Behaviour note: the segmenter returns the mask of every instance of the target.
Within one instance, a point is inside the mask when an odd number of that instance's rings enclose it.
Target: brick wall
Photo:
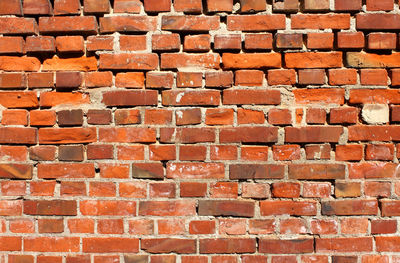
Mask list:
[[[399,48],[400,10],[396,0],[174,0],[0,0],[0,94],[1,116],[0,141],[0,263],[7,263],[287,263],[400,263],[400,258],[400,186],[398,168],[400,153],[400,57]]]

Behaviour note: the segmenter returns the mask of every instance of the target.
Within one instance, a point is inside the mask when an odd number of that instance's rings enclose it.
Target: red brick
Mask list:
[[[265,121],[265,117],[263,112],[261,111],[254,110],[248,109],[238,109],[237,118],[239,120],[237,120],[239,124],[263,124]]]
[[[276,47],[282,49],[301,49],[303,46],[303,35],[301,34],[293,34],[281,33],[277,33],[275,36]]]
[[[158,34],[160,35],[154,34],[152,37],[152,48],[153,50],[164,51],[168,51],[179,50],[180,46],[180,35],[178,34],[172,33],[174,34]]]
[[[228,53],[224,53],[222,59],[224,68],[231,69],[246,68],[250,69],[267,68],[280,68],[281,64],[281,56],[277,53],[244,53],[238,54]]]
[[[245,198],[268,198],[270,195],[270,188],[268,184],[252,183],[245,183],[243,184],[242,185],[242,197]]]
[[[241,35],[237,34],[232,34],[230,35],[216,35],[214,38],[214,49],[219,50],[240,50],[241,48]]]
[[[349,1],[345,0],[335,0],[335,10],[338,11],[357,11],[361,10],[362,6],[362,1],[360,0]]]
[[[171,7],[171,0],[160,0],[162,1],[154,0],[144,0],[144,8],[146,12],[166,12],[170,11]]]
[[[371,67],[382,67],[383,64],[386,67],[397,67],[398,65],[398,55],[395,53],[388,55],[381,55],[377,54],[367,53],[348,52],[347,55],[347,63],[352,67],[358,67],[362,68]],[[379,59],[379,64],[378,62]]]
[[[37,134],[37,130],[33,128],[6,127],[2,127],[1,129],[0,127],[0,143],[5,144],[35,144],[37,140],[36,138]]]
[[[310,201],[304,201],[275,200],[267,201],[260,201],[260,212],[262,216],[277,215],[283,215],[285,214],[299,216],[307,215],[311,216],[312,215],[316,215],[317,211],[316,202]]]
[[[201,87],[202,85],[202,80],[203,74],[198,72],[178,72],[176,81],[177,87],[192,87],[190,88]]]
[[[218,16],[194,16],[189,15],[185,16],[162,16],[162,22],[161,29],[171,31],[198,31],[202,32],[203,31],[218,30],[220,26],[219,24],[220,20]]]
[[[207,151],[206,147],[202,146],[197,146],[185,145],[179,147],[179,159],[183,161],[204,161],[206,158],[206,151]]]
[[[277,142],[277,127],[236,127],[234,128],[224,128],[220,129],[220,143],[239,142],[245,143],[258,142]]]
[[[341,108],[337,108],[331,109],[330,114],[330,118],[329,122],[333,124],[343,123],[344,124],[353,124],[357,123],[358,117],[358,109],[354,107],[345,107]]]
[[[361,81],[361,85],[371,85],[382,86],[386,86],[388,82],[388,74],[386,70],[382,69],[361,69],[360,77]]]
[[[298,75],[298,83],[304,85],[321,85],[325,84],[325,71],[320,69],[305,69],[303,70],[299,70]]]
[[[224,165],[220,163],[196,163],[193,162],[189,163],[167,163],[167,178],[178,179],[176,178],[187,179],[219,179],[224,178]]]
[[[291,183],[289,182],[285,183],[281,182],[283,183],[273,183],[272,186],[272,194],[274,197],[285,198],[296,198],[300,196],[300,187],[301,187],[299,183]]]
[[[111,91],[103,93],[103,103],[108,106],[132,106],[157,105],[157,91],[148,90],[144,91],[139,90],[135,91],[125,91]]]
[[[333,47],[334,38],[334,34],[332,33],[308,33],[307,36],[307,48],[310,49],[332,49]]]
[[[241,158],[242,160],[253,161],[267,161],[268,159],[268,147],[266,146],[242,146],[241,151]]]
[[[326,201],[322,202],[322,214],[327,215],[376,215],[378,211],[378,205],[377,201],[373,200],[338,200],[334,201]]]
[[[146,251],[149,253],[172,253],[187,254],[191,254],[195,252],[197,247],[195,240],[191,239],[164,238],[157,239],[141,239],[141,249]]]
[[[201,13],[203,7],[202,5],[202,1],[200,0],[175,0],[174,3],[174,9],[179,12],[192,13]]]
[[[158,55],[153,53],[127,54],[122,53],[120,54],[101,54],[99,61],[99,69],[123,70],[153,70],[157,68],[158,64]]]
[[[315,248],[317,252],[332,252],[336,253],[351,252],[367,252],[372,251],[373,240],[372,237],[353,237],[351,238],[320,238],[316,239],[316,246]]]
[[[350,14],[296,14],[291,17],[292,18],[291,23],[292,29],[350,29]]]
[[[396,49],[397,43],[397,37],[395,33],[370,33],[368,36],[368,48],[371,49]]]
[[[10,224],[9,229],[10,227],[10,232],[15,233],[34,233],[35,230],[34,221],[30,219],[12,219],[14,220],[10,220]]]
[[[152,198],[175,198],[176,187],[175,183],[150,183],[149,193],[149,197]],[[159,232],[160,230],[160,225],[159,227]]]
[[[114,37],[112,36],[90,36],[87,38],[86,47],[87,51],[98,51],[100,50],[109,51],[113,50],[114,44]]]
[[[210,12],[232,12],[233,6],[233,0],[207,0],[207,10]]]
[[[175,113],[176,119],[176,123],[178,126],[182,125],[197,124],[201,123],[201,109],[199,108],[190,108],[192,109],[177,110]]]
[[[35,19],[33,18],[8,17],[1,17],[0,20],[0,33],[9,35],[8,34],[12,35],[25,34],[33,35],[38,33],[38,27]],[[11,2],[15,1],[16,0],[12,0]]]
[[[37,263],[62,263],[62,257],[60,256],[50,256],[42,255],[38,255],[37,258]]]
[[[271,85],[292,85],[296,84],[296,71],[292,69],[286,70],[288,69],[277,69],[275,70],[269,70],[268,73],[268,84]]]
[[[271,33],[265,33],[263,34],[246,34],[245,37],[244,48],[248,50],[268,50],[273,48],[273,38]]]
[[[104,17],[100,18],[100,33],[127,32],[140,32],[155,31],[157,22],[155,17],[145,16],[114,16],[110,17]]]
[[[0,238],[0,250],[3,251],[21,251],[22,247],[22,238],[20,237],[15,237],[3,236],[1,237]]]
[[[329,68],[342,67],[343,64],[342,59],[342,52],[328,52],[324,53],[320,52],[306,52],[304,53],[286,53],[285,56],[286,67],[291,68]]]
[[[202,51],[206,51],[210,50],[211,46],[211,39],[210,35],[202,34],[200,35],[189,35],[185,36],[184,41],[184,50],[187,51],[193,51],[197,52]]]
[[[208,109],[206,112],[205,124],[210,125],[232,125],[233,123],[234,113],[233,109]]]
[[[166,89],[170,89],[173,87],[174,81],[174,74],[170,72],[162,73],[164,72],[147,72],[146,75],[146,88],[152,88],[161,89],[165,88]]]
[[[82,248],[83,252],[96,253],[137,253],[139,249],[139,239],[135,238],[126,238],[108,237],[106,238],[95,237],[91,238],[83,238],[82,241],[83,246]]]
[[[362,49],[365,45],[364,33],[362,32],[338,32],[337,35],[337,44],[338,48],[343,49]]]
[[[84,40],[82,36],[58,36],[56,39],[56,43],[57,51],[60,52],[76,52],[80,53],[84,51]]]
[[[210,186],[210,197],[213,198],[237,198],[238,196],[238,183],[234,182],[218,182],[216,183],[212,183]]]
[[[56,52],[55,38],[54,37],[46,36],[29,36],[26,38],[26,42],[25,46],[26,52],[31,53],[43,52],[54,53]]]
[[[314,251],[314,240],[309,238],[305,239],[293,239],[289,240],[269,239],[260,239],[259,244],[259,250],[261,253],[276,254],[296,254],[309,253]]]
[[[68,17],[39,17],[39,31],[44,34],[65,33],[70,33],[68,34],[77,33],[96,34],[98,30],[98,26],[95,17],[89,16],[72,16]]]
[[[125,88],[144,88],[144,81],[145,77],[143,72],[131,72],[127,73],[117,73],[115,79],[115,85],[116,87]]]
[[[278,90],[262,89],[231,89],[223,91],[223,104],[229,105],[242,104],[270,105],[279,105],[281,102],[281,95]]]
[[[363,145],[337,145],[336,148],[336,160],[339,161],[360,161],[363,157],[363,151],[364,153]]]
[[[390,30],[391,29],[399,29],[400,27],[400,16],[396,14],[380,13],[366,13],[364,14],[357,14],[356,17],[356,28],[359,29],[382,29],[382,30],[386,29]],[[388,1],[382,1],[382,3],[386,2]],[[393,0],[388,0],[392,1],[393,4]]]
[[[97,14],[101,14],[108,13],[110,10],[110,5],[109,0],[84,0],[84,12],[88,14],[96,13]]]
[[[83,81],[82,73],[78,72],[56,72],[56,87],[59,89],[71,89],[78,88],[82,85]]]
[[[119,186],[119,193],[121,197],[132,198],[146,198],[147,196],[147,183],[141,182],[135,181],[137,182],[132,182],[120,183]],[[136,232],[132,230],[132,226],[130,226],[130,231],[131,233]],[[145,229],[148,226],[144,226]]]
[[[134,36],[120,36],[120,49],[123,51],[139,51],[146,50],[146,36],[136,36],[132,35]]]
[[[0,54],[20,54],[24,53],[24,47],[25,43],[23,38],[21,37],[2,37],[0,40]],[[1,6],[0,9],[1,11]]]
[[[54,146],[35,146],[30,148],[30,159],[38,161],[50,161],[55,160],[56,150],[57,148]]]
[[[309,143],[312,142],[338,142],[340,137],[343,132],[343,127],[335,127],[315,126],[309,127],[297,128],[293,127],[289,127],[285,128],[286,134],[285,142],[307,142]]]
[[[30,255],[9,255],[8,258],[8,262],[13,263],[33,263],[34,261],[34,256]]]
[[[340,220],[341,228],[341,233],[344,234],[367,234],[368,230],[369,222],[367,218],[345,218]]]
[[[228,16],[227,22],[227,26],[228,30],[233,31],[272,31],[274,30],[285,29],[285,16],[280,14],[275,14],[271,15],[232,15]]]
[[[238,254],[245,253],[254,253],[256,250],[256,240],[251,238],[218,238],[214,239],[200,239],[200,254],[210,254],[221,253],[230,254],[234,253]]]
[[[376,162],[366,162],[362,163],[359,163],[349,164],[349,178],[355,179],[358,178],[366,178],[370,179],[381,178],[391,178],[396,175],[395,168],[396,170],[396,165],[392,163]]]
[[[285,0],[281,2],[273,2],[273,10],[277,12],[281,12],[290,13],[297,12],[299,9],[299,0]]]
[[[169,54],[164,52],[161,56],[161,68],[164,69],[191,68],[193,67],[209,69],[220,69],[220,58],[219,54],[210,53],[204,54],[199,54],[177,53],[173,53]]]
[[[262,71],[258,70],[239,70],[235,72],[235,85],[238,86],[262,86],[264,78],[264,74]]]
[[[64,227],[63,220],[61,219],[39,219],[38,222],[38,227],[39,233],[60,233],[64,232]]]
[[[177,105],[182,106],[189,105],[191,106],[196,105],[203,105],[201,106],[210,105],[219,105],[220,101],[220,92],[215,90],[183,90],[181,91],[175,90],[167,91],[162,91],[162,103],[167,106],[170,105],[172,106]]]
[[[0,15],[22,15],[21,3],[20,0],[8,0],[10,1],[2,2],[0,5]]]
[[[28,122],[28,112],[25,110],[20,110],[14,109],[16,110],[4,110],[2,114],[2,122],[1,120],[2,125],[20,125],[27,126]]]
[[[336,220],[332,219],[322,220],[316,219],[312,219],[310,223],[310,227],[311,233],[316,234],[322,235],[337,234],[338,232],[338,224]]]
[[[141,8],[143,5],[141,1],[139,0],[114,0],[114,12],[117,13],[140,13],[141,9]]]
[[[303,192],[302,196],[304,197],[319,198],[326,198],[330,196],[331,194],[331,184],[329,183],[310,183],[307,182],[303,183]]]
[[[345,175],[345,165],[339,164],[311,164],[313,165],[308,164],[304,165],[305,164],[289,164],[289,178],[294,179],[306,179],[310,180],[315,179],[344,179]]]
[[[368,11],[389,11],[393,10],[394,6],[394,1],[392,0],[383,0],[379,1],[367,0],[366,3],[367,12]]]
[[[357,82],[357,71],[354,69],[331,69],[328,71],[329,79],[329,84],[334,86],[341,85],[355,85]]]
[[[98,226],[97,226],[99,234],[123,234],[124,230],[123,229],[123,220],[121,219],[100,219],[102,220],[98,220]]]
[[[238,164],[236,165],[230,165],[230,169],[229,178],[233,180],[242,179],[278,179],[283,178],[284,170],[284,166],[280,165],[268,165],[246,164]]]
[[[6,196],[22,196],[26,194],[26,183],[22,181],[5,181],[1,183],[1,190],[3,195]]]
[[[392,144],[368,144],[366,148],[366,160],[384,160],[389,161],[393,159],[394,155],[394,145]]]
[[[344,89],[337,89],[331,88],[327,89],[321,88],[319,89],[297,89],[293,91],[295,99],[297,104],[313,104],[317,103],[330,104],[337,104],[341,105],[344,104]]]
[[[274,160],[283,161],[296,160],[300,159],[300,146],[298,145],[276,145],[274,146],[273,147],[273,156]]]
[[[181,200],[177,201],[141,201],[139,204],[139,215],[146,216],[164,216],[162,217],[169,216],[192,216],[196,214],[196,209],[194,201],[184,200],[186,201]]]
[[[396,220],[392,220],[374,219],[376,220],[371,220],[371,234],[391,234],[396,232],[397,230],[397,222]]]
[[[389,197],[391,192],[391,184],[388,182],[379,182],[371,181],[365,183],[364,190],[366,196],[381,197]]]
[[[24,214],[31,215],[60,215],[70,216],[77,215],[77,205],[76,201],[70,200],[24,200]]]
[[[249,233],[252,234],[269,234],[274,233],[275,225],[275,220],[273,219],[250,219],[249,222]]]
[[[54,3],[54,14],[57,15],[80,14],[79,13],[81,8],[80,5],[80,1],[76,0],[55,0]]]
[[[203,197],[206,195],[207,189],[207,185],[206,183],[190,182],[181,182],[180,185],[180,193],[181,197]]]
[[[323,0],[319,1],[311,0],[305,0],[304,5],[304,10],[307,11],[313,12],[314,11],[328,11],[330,8],[330,4],[329,0]]]

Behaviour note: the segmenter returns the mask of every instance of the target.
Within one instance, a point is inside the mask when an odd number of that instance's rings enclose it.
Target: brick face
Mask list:
[[[397,0],[56,0],[0,0],[0,262],[17,263],[260,263],[399,263],[400,241],[398,226],[400,211],[400,187],[398,165],[400,158],[400,61],[399,44],[400,16]]]

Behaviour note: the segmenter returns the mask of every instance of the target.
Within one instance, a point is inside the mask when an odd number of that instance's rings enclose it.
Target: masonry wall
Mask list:
[[[0,154],[0,263],[279,263],[400,263],[400,187],[398,165],[400,154],[400,57],[399,48],[400,12],[397,0],[270,0],[53,0],[0,0],[0,103],[1,107]]]

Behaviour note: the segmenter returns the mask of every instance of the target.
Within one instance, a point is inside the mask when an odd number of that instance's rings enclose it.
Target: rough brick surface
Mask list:
[[[398,0],[0,0],[0,263],[317,263],[400,263],[400,173],[400,54],[399,50],[400,12]]]

